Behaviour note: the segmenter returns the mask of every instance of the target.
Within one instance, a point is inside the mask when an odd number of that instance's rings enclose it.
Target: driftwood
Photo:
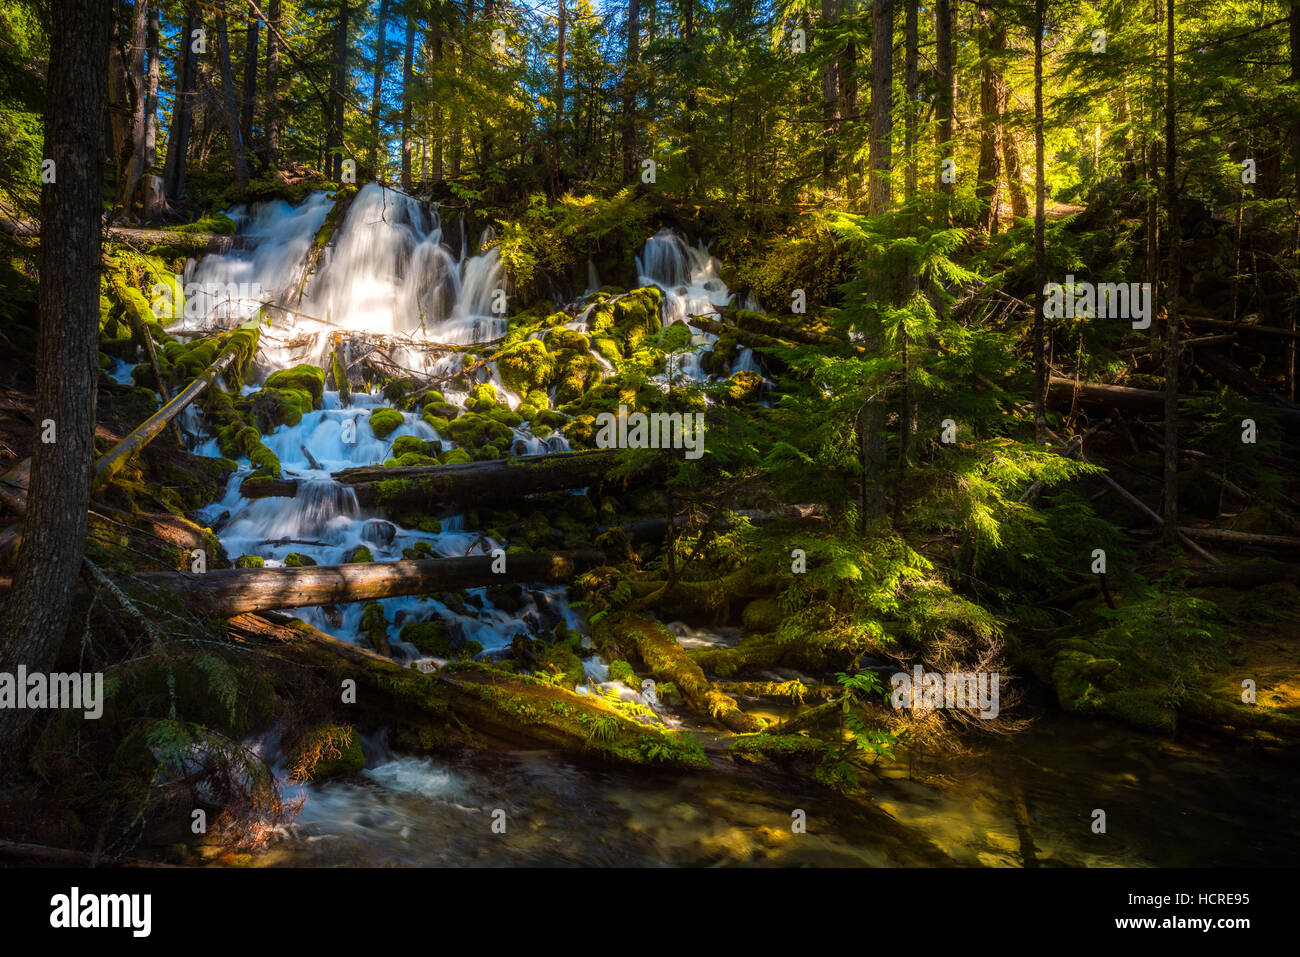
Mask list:
[[[385,504],[417,504],[426,508],[442,506],[458,509],[486,503],[510,500],[520,495],[585,487],[601,480],[617,463],[617,450],[596,450],[529,456],[440,466],[378,467],[348,468],[332,474],[334,479],[353,488],[361,505]],[[296,479],[253,479],[244,481],[240,491],[247,497],[294,497],[302,483]]]
[[[603,553],[589,550],[574,552],[517,553],[502,558],[489,555],[390,562],[251,569],[219,569],[200,574],[184,572],[160,572],[139,574],[137,580],[148,585],[175,591],[187,609],[196,615],[224,618],[268,610],[364,601],[508,583],[564,581],[577,572],[605,563]],[[493,569],[504,564],[503,572]]]

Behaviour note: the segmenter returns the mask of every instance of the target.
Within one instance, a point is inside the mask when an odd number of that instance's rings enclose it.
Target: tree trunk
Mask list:
[[[891,169],[892,93],[893,0],[877,0],[872,7],[873,30],[872,39],[872,91],[870,145],[869,211],[873,216],[887,211],[891,202],[891,191],[887,175]]]
[[[0,615],[0,671],[14,673],[20,664],[35,672],[52,667],[68,626],[72,596],[82,561],[86,529],[98,375],[100,220],[104,159],[101,145],[105,124],[111,8],[100,0],[53,0],[51,6],[50,49],[43,153],[56,163],[57,183],[43,185],[41,199],[42,244],[40,265],[36,421],[52,423],[54,441],[35,443],[27,514],[28,532],[19,552],[13,583]],[[0,766],[11,766],[19,761],[21,743],[34,712],[27,708],[0,711]]]
[[[414,15],[407,15],[403,66],[402,108],[401,127],[401,181],[403,189],[407,190],[411,189],[411,122],[412,100],[414,93],[413,66],[414,35],[415,23]]]
[[[625,183],[633,182],[637,169],[635,110],[636,78],[638,70],[640,30],[640,0],[629,0],[627,18],[627,30],[622,109],[622,143],[623,179]]]
[[[225,0],[215,0],[217,15],[218,45],[223,97],[223,106],[231,144],[236,193],[240,198],[246,193],[250,178],[244,143],[241,133],[235,92],[225,9]]]
[[[484,503],[507,501],[519,495],[586,487],[599,482],[616,463],[618,457],[609,450],[593,450],[449,465],[401,467],[355,467],[334,473],[334,480],[353,488],[361,505],[417,503],[428,511],[446,504],[461,508]],[[300,482],[292,479],[249,479],[241,490],[248,498],[296,495]]]
[[[999,77],[1000,65],[995,64],[993,55],[1005,48],[1005,28],[995,21],[997,16],[987,0],[981,0],[979,7],[980,28],[979,33],[982,59],[980,89],[980,143],[976,193],[980,206],[980,228],[990,236],[997,231],[998,204],[998,187],[1000,176],[998,145],[999,117]]]
[[[1035,210],[1034,243],[1035,273],[1033,333],[1033,357],[1035,377],[1035,440],[1040,446],[1046,442],[1046,399],[1047,377],[1045,346],[1044,290],[1047,284],[1045,238],[1045,199],[1046,195],[1043,90],[1043,37],[1046,0],[1035,0],[1034,37],[1035,165]]]
[[[127,218],[132,215],[134,197],[144,170],[147,117],[146,65],[147,61],[147,31],[150,0],[135,0],[132,13],[129,65],[127,76],[128,94],[132,112],[130,139],[130,157],[123,175],[119,178],[116,204]]]
[[[259,37],[259,19],[250,6],[247,22],[245,50],[243,99],[241,118],[241,136],[247,148],[252,149],[257,81],[257,72]]]
[[[282,10],[282,0],[271,0],[270,7],[266,59],[265,112],[267,132],[267,161],[271,168],[278,168],[279,156],[280,122],[279,109],[279,70],[280,42],[278,34]]]
[[[513,553],[504,559],[504,571],[496,571],[503,561],[490,555],[408,561],[250,569],[219,569],[200,574],[165,572],[138,574],[135,579],[145,585],[174,590],[190,613],[225,619],[252,612],[372,600],[518,582],[539,583],[565,581],[575,573],[605,563],[604,553],[596,550],[572,552]]]
[[[382,98],[382,89],[385,61],[386,33],[388,0],[381,0],[378,12],[378,27],[375,56],[370,113],[371,148],[370,153],[370,173],[372,178],[378,179],[380,142],[379,121]]]
[[[170,202],[177,203],[183,195],[189,142],[192,125],[193,105],[197,71],[197,55],[193,47],[193,33],[201,22],[194,5],[187,3],[183,31],[178,40],[178,50],[176,62],[176,85],[171,125],[163,176],[165,194]]]
[[[953,157],[954,72],[953,68],[952,19],[950,0],[936,0],[935,9],[936,51],[936,82],[935,109],[938,119],[937,137],[941,161]],[[940,194],[938,220],[942,225],[949,221],[950,198],[955,184],[944,180],[941,164],[937,187]]]
[[[348,39],[350,8],[349,0],[342,0],[339,7],[339,14],[333,37],[333,57],[334,71],[329,100],[330,114],[326,164],[328,175],[336,181],[341,180],[343,167],[345,106],[344,95],[350,75],[348,64]]]
[[[1167,8],[1166,65],[1166,139],[1165,188],[1169,233],[1165,342],[1164,463],[1164,502],[1163,513],[1165,536],[1172,541],[1177,534],[1178,504],[1178,398],[1180,347],[1178,313],[1180,274],[1180,231],[1179,193],[1176,175],[1177,149],[1176,141],[1175,50],[1176,33],[1175,0],[1165,0]]]
[[[822,180],[823,190],[828,191],[833,187],[837,153],[836,143],[839,127],[838,63],[833,49],[828,43],[825,61],[822,68],[823,102],[822,159],[823,163]],[[821,0],[821,21],[825,31],[830,32],[838,18],[837,0]]]

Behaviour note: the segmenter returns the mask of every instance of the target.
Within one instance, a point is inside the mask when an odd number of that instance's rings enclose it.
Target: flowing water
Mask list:
[[[1296,824],[1278,819],[1267,796],[1280,786],[1295,794],[1296,776],[1206,749],[1191,749],[1058,717],[1022,734],[990,740],[977,754],[947,762],[919,784],[901,764],[884,768],[868,802],[850,802],[774,771],[754,769],[688,774],[633,772],[583,765],[551,752],[473,753],[434,759],[391,754],[381,739],[366,741],[367,768],[358,779],[289,788],[306,799],[300,816],[255,862],[262,864],[904,864],[943,863],[1019,865],[1029,856],[1057,864],[1253,863],[1283,847],[1300,848]],[[281,202],[232,211],[242,239],[239,248],[189,264],[185,278],[200,290],[174,332],[227,328],[271,302],[273,320],[243,390],[251,394],[269,372],[307,362],[323,367],[335,340],[356,360],[381,337],[393,362],[420,375],[436,376],[459,369],[462,353],[439,346],[482,344],[504,336],[507,320],[492,309],[505,272],[487,232],[472,254],[462,229],[458,253],[448,247],[436,208],[371,184],[360,190],[315,272],[304,275],[312,240],[332,204],[320,193],[295,208]],[[353,493],[330,477],[337,469],[383,462],[400,435],[451,443],[414,413],[382,440],[368,426],[369,411],[387,404],[382,395],[353,391],[349,403],[327,390],[321,408],[263,438],[289,475],[303,481],[295,498],[243,499],[238,488],[252,466],[241,460],[222,498],[200,512],[231,556],[258,555],[274,568],[293,551],[325,564],[342,562],[363,544],[377,561],[394,560],[421,541],[438,557],[486,553],[500,544],[454,515],[433,535],[360,508]],[[561,621],[584,630],[562,586],[527,590],[522,608],[495,608],[487,589],[470,589],[465,607],[452,608],[430,596],[382,600],[395,660],[420,661],[420,651],[397,640],[402,624],[439,618],[490,655],[509,647],[512,638]],[[707,249],[664,229],[648,239],[636,265],[641,283],[662,289],[664,325],[710,314],[733,299]],[[361,604],[291,612],[338,638],[360,643]],[[691,325],[691,347],[674,356],[659,383],[708,378],[699,361],[717,338]],[[524,426],[514,431],[514,454],[543,454],[568,448],[562,437],[533,437]],[[609,679],[605,662],[592,655],[582,692],[613,688],[626,698],[636,693]],[[221,454],[195,412],[183,420],[192,448],[201,455]],[[735,634],[678,628],[683,644],[735,641]],[[490,364],[478,372],[513,408],[519,403]],[[1090,834],[1090,813],[1097,807],[1109,809],[1110,836]],[[747,348],[733,358],[730,371],[763,371]],[[808,834],[794,835],[789,825],[795,807],[808,812]],[[1021,794],[1030,829],[1021,827],[1008,790]],[[491,833],[492,812],[506,811],[507,834]],[[468,395],[445,390],[446,400],[461,407]],[[660,720],[679,728],[683,719],[664,709]],[[594,265],[589,264],[589,293],[600,286]],[[585,329],[585,311],[568,326]],[[343,441],[349,421],[356,441]]]

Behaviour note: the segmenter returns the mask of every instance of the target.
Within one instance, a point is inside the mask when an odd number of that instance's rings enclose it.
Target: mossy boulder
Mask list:
[[[369,548],[365,546],[358,546],[345,561],[348,563],[371,563],[374,561],[373,556]]]
[[[527,339],[498,354],[496,363],[503,382],[521,396],[544,386],[550,381],[553,369],[553,361],[547,346],[537,339]]]
[[[421,653],[439,658],[471,658],[482,650],[481,643],[453,635],[445,622],[439,619],[424,622],[404,624],[400,633],[400,639],[415,646]]]
[[[377,408],[370,413],[369,424],[375,436],[382,439],[404,424],[405,419],[400,411],[389,408]]]
[[[300,553],[292,552],[285,555],[284,564],[285,567],[304,567],[317,565],[317,563],[314,559]]]
[[[268,376],[263,385],[263,389],[283,389],[303,391],[312,397],[312,408],[320,410],[325,384],[325,374],[323,370],[315,366],[303,364],[292,368],[275,372]]]
[[[261,568],[265,567],[265,560],[260,556],[244,554],[235,560],[235,567],[240,569]]]

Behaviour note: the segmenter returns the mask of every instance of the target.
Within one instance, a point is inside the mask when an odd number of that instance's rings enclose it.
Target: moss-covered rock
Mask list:
[[[240,569],[261,568],[265,567],[265,560],[260,556],[244,554],[235,560],[235,567]]]
[[[312,365],[302,364],[289,369],[277,371],[268,376],[263,385],[263,389],[272,389],[295,390],[308,393],[312,400],[312,408],[320,410],[325,384],[325,374],[323,370]]]
[[[389,408],[376,408],[370,413],[369,424],[375,436],[382,439],[401,426],[405,420],[403,415],[400,411]]]
[[[313,566],[317,564],[315,560],[309,556],[294,552],[286,554],[284,561],[284,567],[302,567]]]

